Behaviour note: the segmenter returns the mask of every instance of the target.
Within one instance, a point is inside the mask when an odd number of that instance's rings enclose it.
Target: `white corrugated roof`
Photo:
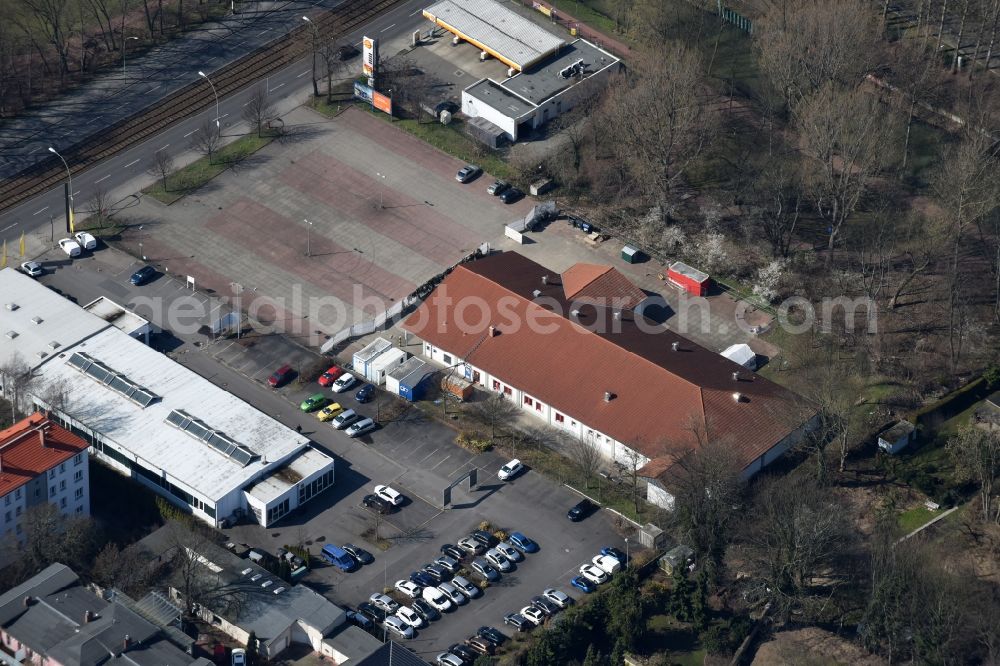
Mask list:
[[[297,483],[326,468],[330,462],[329,457],[317,450],[310,447],[302,451],[281,467],[272,471],[268,476],[258,481],[250,488],[246,492],[265,505],[285,493]]]
[[[309,440],[178,363],[112,327],[80,343],[43,366],[38,373],[46,383],[54,382],[66,389],[68,398],[65,412],[143,460],[146,466],[161,469],[204,497],[217,501],[305,447]],[[143,408],[69,365],[70,352],[83,352],[161,398]],[[257,457],[245,467],[214,448],[167,423],[166,418],[173,410],[181,410],[253,452]]]
[[[33,368],[72,344],[111,326],[104,319],[81,310],[79,306],[27,276],[12,268],[0,269],[0,366],[5,366],[17,356]]]
[[[528,67],[559,49],[566,42],[532,21],[493,0],[442,0],[424,10],[424,15],[445,24],[511,61],[520,69]]]
[[[373,371],[377,371],[385,369],[388,366],[398,363],[401,358],[405,360],[409,353],[397,348],[391,348],[376,358],[372,363],[372,367]]]

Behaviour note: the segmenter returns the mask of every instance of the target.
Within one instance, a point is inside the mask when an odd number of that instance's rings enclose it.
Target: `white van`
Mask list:
[[[593,564],[610,575],[612,575],[621,569],[621,564],[619,560],[609,555],[598,555],[592,559]]]
[[[429,586],[422,589],[422,598],[438,611],[444,612],[452,609],[452,603],[445,594],[435,587]]]

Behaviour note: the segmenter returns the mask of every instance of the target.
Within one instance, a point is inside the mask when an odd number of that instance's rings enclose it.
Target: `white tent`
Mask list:
[[[732,361],[751,370],[757,370],[756,353],[746,344],[734,344],[720,353],[722,355]]]

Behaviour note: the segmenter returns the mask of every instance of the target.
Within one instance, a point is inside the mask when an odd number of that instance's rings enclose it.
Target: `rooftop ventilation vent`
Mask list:
[[[15,310],[19,309],[19,305],[15,303],[11,302],[5,305],[5,306],[8,311],[15,311]]]
[[[12,340],[18,337],[18,333],[15,331],[11,330],[6,333],[6,337],[7,337]]]
[[[32,317],[31,321],[36,325],[40,324],[44,321],[41,317],[35,316],[36,317]]]
[[[533,296],[536,298],[540,296],[542,292],[541,291],[536,289],[536,290],[533,291]]]
[[[57,341],[50,341],[48,344],[49,347],[54,350],[60,347],[60,343]]]
[[[741,393],[739,392],[735,392],[732,394],[734,401],[738,403],[743,401],[743,397]]]

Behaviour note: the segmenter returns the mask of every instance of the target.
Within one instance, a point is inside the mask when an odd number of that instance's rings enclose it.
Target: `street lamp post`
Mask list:
[[[122,49],[123,71],[123,80],[127,85],[126,60],[127,42],[131,40],[138,40],[139,38],[134,36],[130,36],[125,38],[122,43]]]
[[[214,85],[206,74],[202,71],[198,71],[198,75],[205,79],[210,85],[212,90],[215,97],[216,107],[216,117],[215,122],[217,127],[220,127],[220,121],[219,100],[216,89],[215,89]]]
[[[145,261],[146,258],[143,252],[142,232],[144,227],[143,225],[139,225],[138,230],[138,237],[139,253],[141,258]]]
[[[626,548],[626,560],[625,564],[626,568],[630,568],[630,564],[629,559],[630,561],[629,552],[629,539],[625,536],[624,541]]]
[[[383,198],[384,190],[385,186],[386,176],[382,174],[377,172],[375,175],[381,179],[381,184],[379,192],[379,210],[384,208],[383,202]]]
[[[307,16],[302,16],[302,18],[311,28],[313,33],[312,52],[312,80],[314,91],[314,96],[319,97],[318,83],[316,73],[316,62],[318,39],[318,30],[313,22]]]
[[[306,256],[309,257],[311,256],[311,228],[313,227],[313,223],[309,222],[306,218],[304,221],[308,226],[306,228],[306,235],[307,241]]]
[[[62,161],[67,172],[69,188],[68,194],[69,214],[69,219],[72,219],[74,212],[74,203],[72,177],[71,171],[66,161],[60,153],[50,146],[48,147],[48,151],[56,155]]]

